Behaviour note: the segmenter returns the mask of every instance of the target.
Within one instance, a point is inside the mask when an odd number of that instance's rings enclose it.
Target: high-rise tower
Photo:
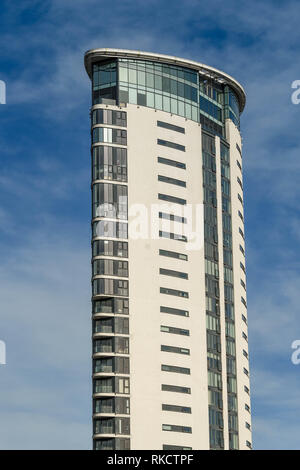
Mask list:
[[[240,116],[245,104],[245,91],[232,77],[211,67],[192,61],[165,55],[115,49],[95,49],[85,53],[85,66],[92,83],[91,126],[92,130],[92,266],[93,366],[93,436],[95,449],[251,449],[251,431],[247,320],[241,136],[239,130]]]

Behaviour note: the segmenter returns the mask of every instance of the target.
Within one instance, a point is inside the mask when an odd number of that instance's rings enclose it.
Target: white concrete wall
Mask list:
[[[204,263],[203,239],[200,250],[186,252],[189,258],[188,262],[158,255],[159,248],[179,252],[185,253],[185,242],[161,238],[159,239],[135,240],[129,239],[130,320],[131,362],[131,449],[162,449],[163,444],[186,446],[196,449],[209,449],[208,426],[208,411],[205,298]],[[128,160],[129,206],[136,203],[145,203],[150,209],[151,203],[165,203],[158,200],[158,192],[186,199],[188,203],[197,204],[203,202],[202,185],[201,129],[197,123],[163,112],[143,107],[128,105],[127,109],[128,123]],[[161,384],[166,384],[190,387],[192,391],[191,395],[161,391]],[[160,294],[160,286],[189,291],[189,299]],[[162,403],[192,407],[192,414],[161,411]],[[190,337],[160,332],[160,325],[180,327],[190,330]],[[188,272],[189,279],[185,280],[159,274],[159,267]],[[189,348],[191,352],[190,356],[165,352],[160,352],[161,344]],[[162,431],[162,424],[184,425],[192,427],[192,434]],[[161,364],[189,367],[192,375],[187,375],[161,371]],[[190,316],[186,318],[160,312],[160,305],[182,309],[190,311]],[[187,150],[184,152],[157,145],[157,137],[184,145]],[[157,163],[157,156],[168,158],[186,163],[186,170]],[[187,188],[157,181],[158,174],[187,181]],[[157,119],[186,128],[184,134],[157,127]],[[155,215],[158,221],[158,210]]]
[[[240,266],[241,261],[246,268],[245,258],[240,250],[239,244],[245,249],[245,243],[239,232],[239,226],[245,235],[244,224],[238,214],[238,210],[244,215],[243,207],[238,197],[239,193],[243,199],[243,192],[237,180],[237,176],[243,181],[241,169],[238,166],[237,159],[242,167],[242,159],[239,152],[236,147],[237,143],[242,150],[241,137],[239,131],[231,120],[226,120],[226,130],[230,146],[231,195],[232,219],[232,226],[233,236],[232,238],[233,248],[234,294],[235,314],[236,340],[237,383],[238,403],[239,435],[239,443],[240,449],[249,449],[246,445],[246,441],[252,442],[251,432],[246,427],[246,421],[251,425],[251,417],[249,412],[245,410],[245,404],[250,405],[250,397],[244,390],[245,384],[250,390],[249,378],[243,371],[244,366],[249,372],[249,361],[243,354],[243,350],[248,351],[248,343],[242,336],[243,331],[248,336],[247,326],[242,319],[242,313],[247,319],[247,311],[241,300],[241,295],[247,300],[246,292],[240,282],[241,278],[246,283],[245,275]]]

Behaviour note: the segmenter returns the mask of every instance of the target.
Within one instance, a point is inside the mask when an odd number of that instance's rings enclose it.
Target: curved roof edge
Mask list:
[[[90,49],[85,53],[84,62],[86,70],[91,79],[91,73],[92,65],[94,62],[103,60],[108,57],[136,59],[148,60],[166,63],[181,66],[199,71],[203,76],[214,79],[220,83],[229,85],[237,94],[240,106],[240,112],[242,112],[245,106],[246,100],[246,95],[243,86],[229,75],[217,69],[195,61],[168,55],[147,52],[131,50],[108,48]]]

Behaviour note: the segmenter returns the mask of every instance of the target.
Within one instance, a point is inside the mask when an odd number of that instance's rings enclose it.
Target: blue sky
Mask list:
[[[291,104],[291,82],[299,79],[300,5],[298,1],[222,1],[110,0],[25,0],[18,2],[3,0],[1,4],[0,29],[0,79],[7,83],[7,105],[0,105],[0,299],[0,338],[7,343],[7,366],[0,366],[0,449],[89,449],[91,444],[90,334],[90,181],[89,126],[90,85],[83,66],[83,52],[94,47],[115,47],[150,51],[186,57],[217,67],[232,75],[245,86],[248,101],[242,119],[247,255],[247,268],[253,423],[253,444],[256,449],[299,449],[300,415],[300,367],[291,363],[291,342],[300,338],[299,302],[300,270],[300,228],[299,205],[300,189],[299,128],[300,106]]]

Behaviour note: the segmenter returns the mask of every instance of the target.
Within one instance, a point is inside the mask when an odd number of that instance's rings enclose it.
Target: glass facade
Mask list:
[[[207,344],[208,391],[209,399],[209,427],[210,449],[224,449],[223,419],[223,403],[222,392],[223,388],[222,379],[221,342],[220,315],[220,300],[218,242],[217,215],[216,160],[216,150],[215,137],[202,132],[203,185],[204,201],[204,237],[206,304]]]
[[[215,80],[202,77],[198,72],[189,68],[141,59],[129,59],[121,58],[93,64],[93,104],[114,102],[121,103],[129,103],[161,110],[187,118],[197,122],[201,122],[202,126],[208,130],[212,129],[220,136],[225,136],[224,122],[226,118],[231,119],[238,128],[240,113],[238,99],[235,93],[229,86],[220,84]],[[103,119],[103,112],[98,115],[94,112],[93,117],[94,123],[102,123],[106,119],[107,124],[116,122],[117,116],[111,116]],[[97,133],[102,131],[95,131],[94,139],[102,138]],[[118,116],[118,123],[122,122],[122,117]]]
[[[113,437],[108,439],[106,434],[116,435],[130,435],[130,417],[122,418],[117,416],[124,414],[130,415],[130,399],[117,396],[116,394],[129,394],[130,387],[129,330],[129,286],[128,275],[127,208],[128,202],[127,179],[127,113],[106,109],[96,109],[91,114],[92,136],[92,259],[93,333],[94,445],[95,450],[130,450],[130,438]],[[94,69],[93,103],[101,103],[103,99],[116,99],[117,69],[115,62],[97,65]]]
[[[225,303],[224,307],[225,313],[226,339],[226,361],[227,383],[228,422],[229,432],[229,448],[235,450],[239,448],[238,431],[237,399],[236,370],[235,322],[233,295],[234,290],[233,279],[233,264],[232,241],[231,197],[230,168],[230,149],[226,143],[220,142],[221,170],[222,205],[223,247],[224,293]]]

